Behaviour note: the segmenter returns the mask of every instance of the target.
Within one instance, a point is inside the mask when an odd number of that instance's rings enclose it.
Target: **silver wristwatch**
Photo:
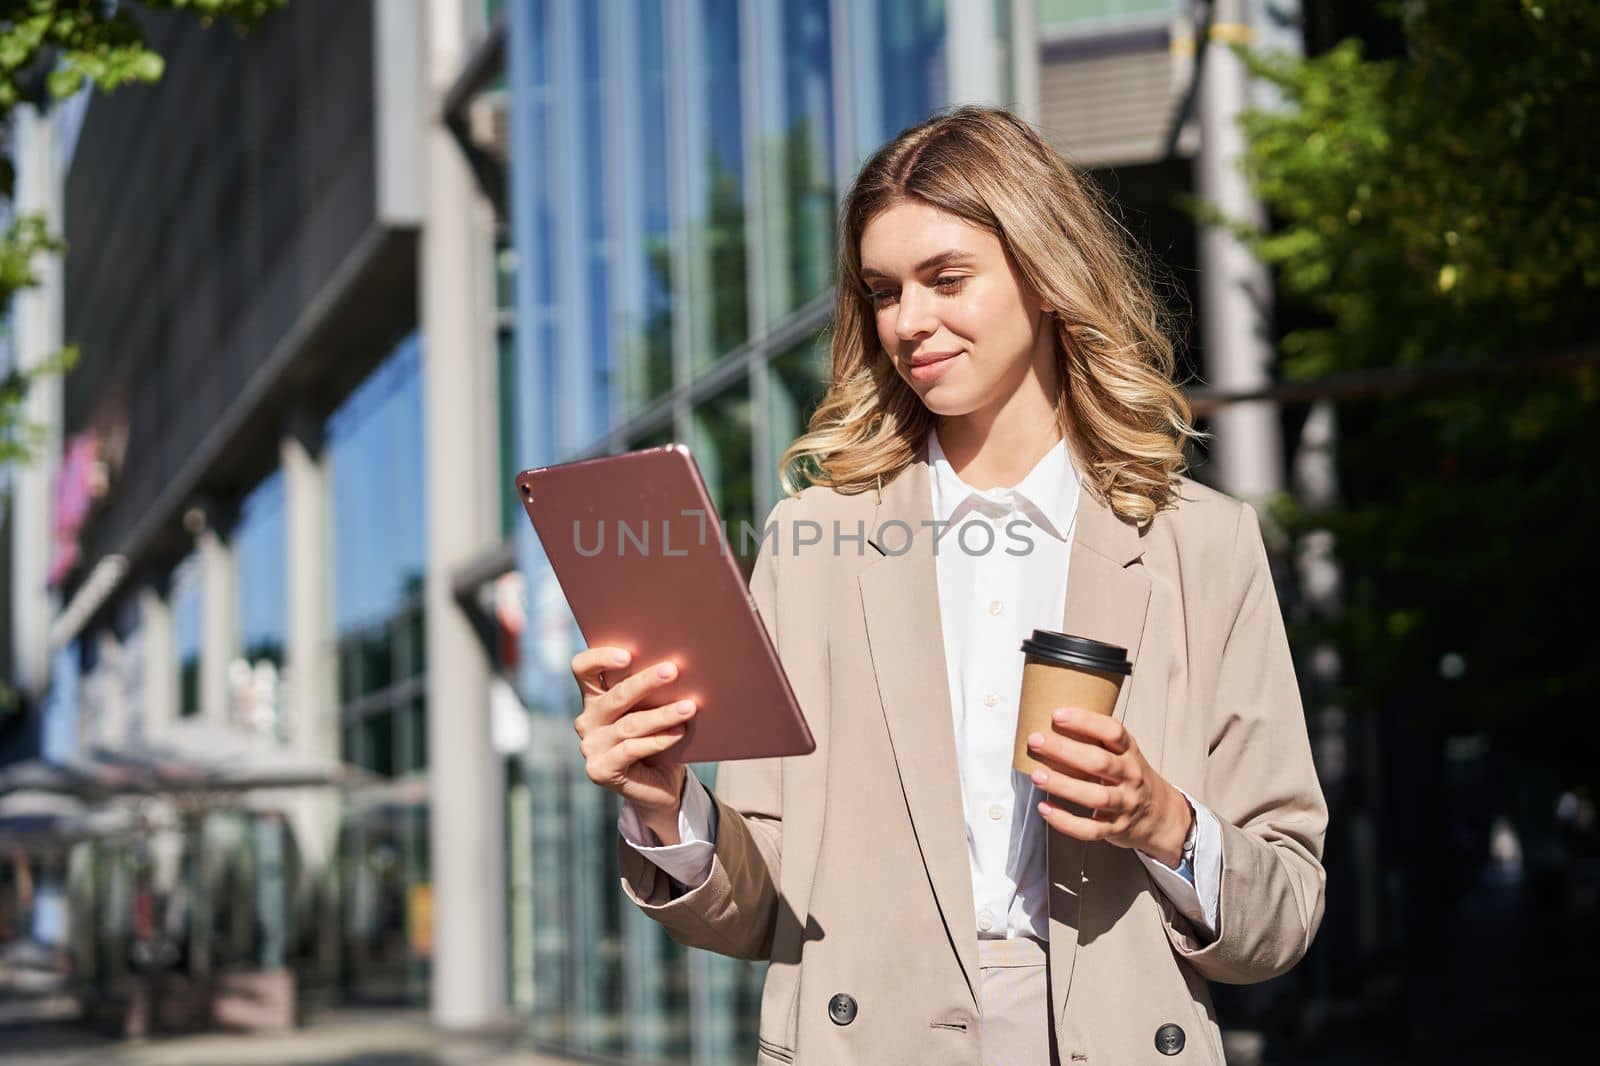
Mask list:
[[[1191,814],[1191,825],[1182,844],[1182,848],[1179,869],[1186,867],[1192,870],[1193,862],[1197,843],[1198,821],[1198,813],[1190,802]]]

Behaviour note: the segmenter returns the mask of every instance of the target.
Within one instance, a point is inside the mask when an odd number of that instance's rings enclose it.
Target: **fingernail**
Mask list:
[[[1038,805],[1038,809],[1041,814],[1047,814],[1051,812],[1051,808],[1049,804],[1045,802],[1040,802]]]
[[[1042,733],[1031,733],[1028,738],[1028,742],[1031,747],[1036,747],[1042,745],[1045,739]]]
[[[1032,782],[1042,785],[1048,782],[1048,773],[1042,769],[1036,769],[1032,774]]]
[[[1065,722],[1069,716],[1068,710],[1064,708],[1056,708],[1053,713],[1054,720],[1058,722]]]
[[[618,651],[612,655],[611,661],[614,665],[621,666],[626,664],[629,658],[628,653],[624,651]]]
[[[663,663],[657,667],[656,673],[661,679],[670,679],[675,673],[675,666],[670,663]]]
[[[687,716],[694,711],[694,705],[692,701],[684,700],[677,705],[677,713],[682,716]]]

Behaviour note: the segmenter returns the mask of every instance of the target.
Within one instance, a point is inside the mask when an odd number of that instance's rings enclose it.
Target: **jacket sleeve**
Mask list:
[[[782,817],[782,759],[737,760],[720,764],[711,798],[716,806],[716,836],[710,873],[702,884],[675,896],[668,875],[619,836],[617,843],[623,892],[649,916],[663,925],[676,942],[730,956],[758,960],[770,958],[778,910]],[[788,502],[781,499],[766,521],[779,532],[775,542],[762,541],[749,585],[758,611],[780,654],[781,646],[777,623],[777,557],[784,542],[779,515]]]
[[[1222,861],[1217,937],[1204,943],[1167,898],[1159,898],[1173,949],[1208,980],[1239,984],[1266,980],[1290,969],[1307,951],[1323,915],[1325,874],[1320,860],[1329,816],[1312,759],[1308,733],[1287,639],[1256,512],[1246,504],[1240,511],[1229,568],[1226,625],[1214,696],[1207,708],[1206,802],[1221,823]]]

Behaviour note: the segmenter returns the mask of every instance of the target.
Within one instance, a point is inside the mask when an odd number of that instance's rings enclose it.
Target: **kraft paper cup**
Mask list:
[[[1013,768],[1027,774],[1044,765],[1033,757],[1026,738],[1033,732],[1053,735],[1052,712],[1057,707],[1076,707],[1111,716],[1124,678],[1132,673],[1125,648],[1067,634],[1035,629],[1032,636],[1021,643],[1025,661],[1014,747]]]

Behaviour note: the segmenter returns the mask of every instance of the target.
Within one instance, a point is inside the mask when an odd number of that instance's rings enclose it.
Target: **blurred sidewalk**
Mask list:
[[[311,1026],[282,1034],[207,1034],[136,1041],[119,1041],[100,1036],[78,1023],[70,999],[51,997],[26,1002],[14,1000],[0,1003],[0,1061],[9,1066],[318,1066],[578,1066],[571,1060],[530,1052],[519,1033],[468,1035],[442,1032],[430,1026],[421,1010],[355,1009],[323,1012]]]

